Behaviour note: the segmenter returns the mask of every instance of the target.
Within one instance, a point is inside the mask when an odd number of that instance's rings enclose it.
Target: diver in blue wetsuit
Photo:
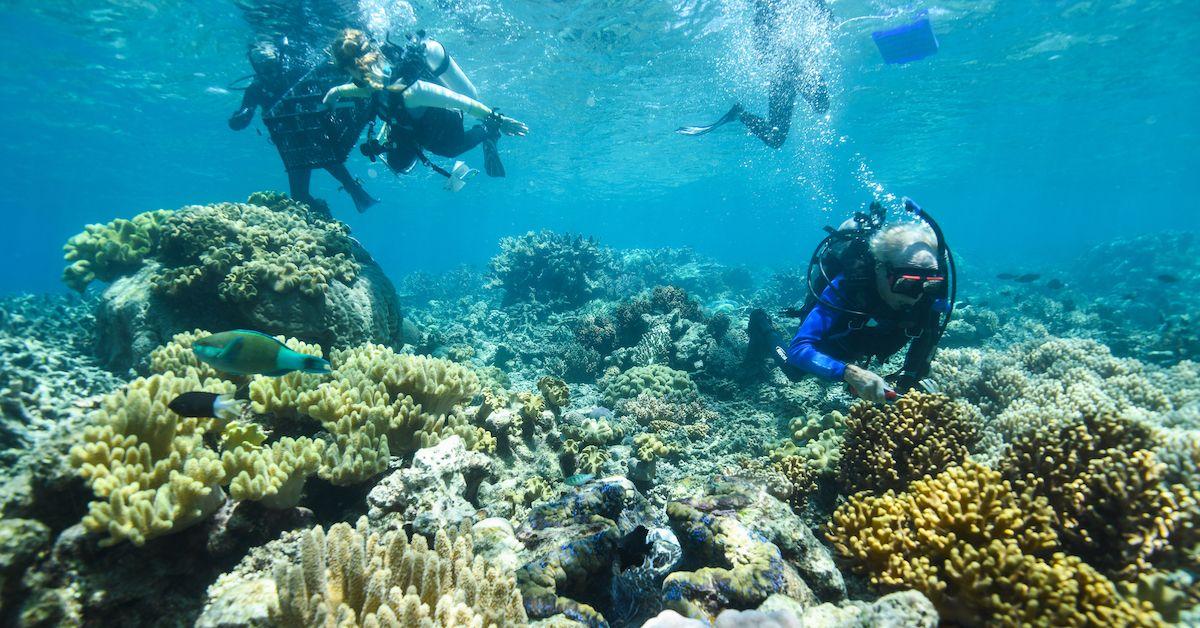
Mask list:
[[[751,311],[749,324],[750,360],[769,354],[792,381],[808,375],[846,383],[854,395],[871,402],[883,402],[914,388],[931,389],[933,385],[926,379],[934,351],[952,311],[953,259],[936,224],[914,204],[910,205],[925,221],[882,225],[882,210],[875,207],[871,216],[859,215],[832,232],[815,254],[809,270],[810,297],[803,309],[790,313],[804,320],[789,344],[784,342],[763,310]],[[905,347],[909,346],[902,369],[886,378],[853,363],[876,358],[882,362]]]

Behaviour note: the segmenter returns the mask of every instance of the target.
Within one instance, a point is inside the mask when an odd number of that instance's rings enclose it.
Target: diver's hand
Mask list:
[[[844,372],[843,381],[847,384],[854,395],[864,400],[874,403],[881,403],[887,400],[889,388],[883,378],[872,372],[854,365],[847,365]]]
[[[499,131],[507,135],[521,137],[526,136],[529,130],[528,126],[524,123],[520,121],[502,114],[498,114],[497,119]]]
[[[329,89],[322,100],[322,105],[328,110],[332,110],[340,98],[340,86],[336,86]]]

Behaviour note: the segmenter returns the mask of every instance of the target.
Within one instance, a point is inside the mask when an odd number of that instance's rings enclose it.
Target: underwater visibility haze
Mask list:
[[[0,7],[0,190],[7,242],[0,252],[0,626],[1148,626],[1200,624],[1200,208],[1200,4],[1183,0],[1049,1],[737,0],[9,0]]]

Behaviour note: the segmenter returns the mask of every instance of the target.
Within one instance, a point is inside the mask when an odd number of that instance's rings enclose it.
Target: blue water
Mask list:
[[[689,246],[725,261],[769,265],[797,264],[807,256],[822,224],[839,221],[875,194],[913,196],[937,215],[962,259],[980,263],[1034,267],[1058,263],[1093,245],[1122,235],[1194,227],[1200,212],[1194,185],[1200,164],[1200,3],[1184,0],[1097,2],[830,2],[836,21],[901,12],[897,19],[853,21],[829,34],[799,19],[784,36],[807,37],[813,65],[829,79],[833,106],[824,119],[798,104],[792,135],[780,151],[768,149],[733,125],[700,139],[674,135],[675,126],[712,120],[737,99],[760,113],[765,109],[765,72],[750,49],[749,6],[739,1],[574,0],[364,2],[374,24],[411,28],[412,17],[445,44],[479,87],[486,101],[531,125],[529,138],[502,140],[507,179],[476,178],[459,194],[449,194],[427,170],[400,179],[354,155],[349,166],[384,203],[360,216],[324,173],[314,175],[314,193],[327,199],[390,274],[486,261],[503,235],[544,227],[588,233],[613,246]],[[243,198],[255,189],[286,189],[286,178],[260,124],[237,134],[224,126],[240,95],[222,88],[248,71],[243,52],[252,35],[232,1],[7,1],[0,10],[0,151],[0,209],[7,237],[0,251],[0,292],[60,290],[61,244],[85,225],[152,209]],[[884,66],[869,34],[928,8],[942,49],[936,56],[905,66]]]

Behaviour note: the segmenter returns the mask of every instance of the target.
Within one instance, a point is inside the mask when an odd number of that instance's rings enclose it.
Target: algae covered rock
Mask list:
[[[481,452],[468,450],[459,436],[453,435],[434,446],[417,451],[411,466],[394,472],[383,479],[368,493],[369,517],[378,519],[391,512],[396,512],[420,534],[435,534],[438,529],[453,527],[474,517],[479,508],[467,499],[485,476],[491,474],[495,465],[491,457]]]
[[[67,281],[78,287],[90,276],[110,282],[97,309],[99,353],[111,368],[145,367],[146,353],[178,332],[199,327],[211,329],[246,328],[304,338],[330,348],[371,341],[400,345],[401,325],[397,299],[392,284],[344,224],[275,193],[255,193],[244,203],[214,203],[143,215],[115,227],[92,229],[70,240],[68,259],[80,258],[67,270]]]

